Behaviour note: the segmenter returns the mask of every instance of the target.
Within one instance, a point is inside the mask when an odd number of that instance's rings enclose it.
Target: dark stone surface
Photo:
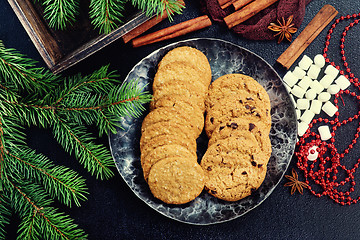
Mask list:
[[[305,191],[303,195],[298,194],[290,195],[290,190],[282,185],[287,181],[283,179],[274,191],[260,206],[243,216],[229,222],[207,226],[196,226],[180,223],[165,217],[156,212],[136,197],[117,172],[112,180],[104,181],[97,180],[89,175],[76,161],[74,157],[70,156],[56,143],[49,130],[31,128],[27,130],[29,146],[46,155],[56,163],[68,166],[77,171],[86,178],[90,194],[87,201],[80,208],[74,207],[70,209],[59,205],[59,209],[74,218],[76,223],[89,234],[89,239],[241,239],[360,239],[360,205],[341,206],[326,197],[318,198]],[[216,24],[207,29],[172,40],[134,49],[118,41],[73,67],[64,73],[65,75],[80,72],[85,74],[93,71],[103,65],[110,63],[112,69],[117,70],[123,79],[136,63],[153,51],[174,41],[196,37],[210,37],[223,39],[244,47],[258,54],[275,67],[281,76],[286,72],[274,62],[290,44],[286,42],[278,45],[275,41],[268,42],[260,41],[250,41],[240,38],[225,27]],[[14,48],[34,59],[40,61],[38,66],[44,66],[40,56],[15,15],[7,1],[0,1],[0,38],[6,46]],[[360,72],[359,67],[360,33],[357,25],[348,32],[346,43],[347,59],[355,75],[359,76]],[[339,15],[358,13],[360,6],[360,1],[340,0],[330,0],[325,2],[334,6],[339,11]],[[295,39],[325,3],[319,0],[313,0],[306,8],[305,20],[294,37]],[[328,26],[303,53],[313,58],[317,54],[322,52]],[[183,15],[175,18],[175,23],[188,19],[199,16],[199,4],[195,1],[188,1]],[[331,58],[337,63],[341,63],[339,52],[339,38],[334,37],[329,48]],[[15,216],[12,223],[8,228],[8,234],[7,239],[15,239],[18,220]],[[341,33],[345,25],[340,25],[337,29],[337,36]],[[98,139],[102,143],[108,145],[107,137]],[[167,26],[169,22],[164,22],[155,28],[161,28]],[[353,101],[345,108],[357,108]],[[294,158],[287,173],[296,165]]]

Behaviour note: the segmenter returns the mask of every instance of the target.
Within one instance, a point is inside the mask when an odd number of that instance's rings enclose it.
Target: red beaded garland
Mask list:
[[[317,197],[326,196],[333,200],[341,205],[350,205],[360,201],[360,196],[355,197],[349,196],[355,191],[356,183],[354,175],[360,164],[360,157],[352,168],[348,169],[341,160],[354,148],[360,135],[360,122],[353,139],[344,152],[339,152],[334,143],[336,142],[335,138],[337,130],[348,123],[359,118],[360,111],[352,117],[343,120],[339,120],[340,111],[337,111],[333,120],[323,118],[313,119],[304,135],[299,140],[297,144],[298,150],[294,153],[298,160],[296,164],[299,169],[304,173],[305,181],[310,192]],[[352,72],[346,57],[345,45],[347,33],[351,28],[359,23],[360,13],[350,15],[342,16],[333,23],[327,34],[323,54],[325,61],[338,69],[342,75],[349,79],[353,86],[360,90],[359,81]],[[344,70],[329,59],[327,52],[328,52],[332,33],[333,33],[335,28],[341,21],[350,19],[354,19],[351,23],[347,25],[341,35],[340,42],[340,49],[341,61],[343,62]],[[322,141],[318,133],[310,130],[318,123],[323,123],[330,124],[331,136],[329,143]],[[357,98],[360,106],[360,96],[349,90],[341,91],[337,94],[335,94],[334,105],[339,109],[344,102],[341,95],[346,95]],[[314,154],[313,146],[317,146],[316,151],[319,157],[313,161],[308,160],[309,153]],[[318,186],[315,191],[310,184],[314,184]],[[344,190],[344,186],[348,186],[348,190]],[[339,106],[339,97],[341,101]],[[342,174],[340,178],[339,174]]]

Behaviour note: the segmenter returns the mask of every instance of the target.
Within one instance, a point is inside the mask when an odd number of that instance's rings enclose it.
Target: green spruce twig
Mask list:
[[[118,24],[122,22],[124,7],[127,0],[91,0],[90,5],[90,10],[89,14],[92,21],[93,26],[97,29],[99,29],[99,33],[102,34],[104,33],[107,34],[118,27]]]
[[[130,0],[91,0],[89,7],[89,15],[91,22],[95,29],[98,29],[100,34],[107,34],[118,27],[123,21],[126,3],[130,1]],[[56,29],[64,30],[75,22],[78,14],[79,16],[79,0],[33,0],[36,1],[41,1],[41,4],[45,7],[44,14],[45,19],[48,21],[50,27]],[[184,7],[179,1],[175,0],[131,0],[132,5],[137,8],[146,13],[147,16],[151,16],[155,15],[158,16],[162,15],[164,10],[166,11],[171,21],[174,14],[181,14],[182,10]]]
[[[138,86],[137,81],[120,84],[116,73],[109,71],[109,66],[105,66],[87,76],[77,75],[64,78],[59,76],[55,77],[50,73],[42,68],[36,68],[36,62],[24,56],[12,49],[6,49],[0,40],[0,239],[4,239],[6,235],[5,228],[9,222],[13,213],[17,214],[21,221],[18,232],[18,239],[83,239],[87,237],[86,233],[77,226],[70,217],[59,212],[51,206],[55,200],[69,207],[80,206],[82,201],[86,201],[88,193],[84,178],[74,171],[66,167],[57,165],[45,156],[36,152],[27,146],[24,126],[34,126],[52,129],[54,137],[66,151],[73,155],[92,175],[99,179],[107,179],[113,176],[114,161],[108,148],[95,142],[96,138],[87,131],[86,125],[97,125],[100,135],[115,132],[116,127],[121,127],[119,123],[122,116],[139,117],[144,109],[142,104],[151,101],[151,95]]]
[[[49,25],[51,28],[63,30],[67,28],[67,26],[72,25],[76,20],[76,18],[79,13],[79,0],[43,0],[41,4],[45,6],[44,15],[45,19],[49,20]]]

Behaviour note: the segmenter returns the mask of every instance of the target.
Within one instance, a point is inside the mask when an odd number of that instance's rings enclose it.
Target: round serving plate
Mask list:
[[[262,203],[273,191],[283,176],[288,166],[294,152],[297,133],[297,123],[295,109],[288,92],[278,74],[264,59],[244,48],[223,40],[208,38],[198,38],[177,42],[158,49],[137,63],[126,77],[125,81],[139,80],[138,86],[146,91],[152,92],[152,82],[159,62],[166,53],[172,49],[181,46],[191,46],[203,52],[209,60],[212,72],[212,81],[223,75],[233,73],[241,73],[251,76],[265,88],[270,98],[272,124],[270,134],[272,153],[267,168],[267,174],[265,180],[258,190],[248,197],[235,202],[228,202],[220,200],[203,191],[199,197],[189,203],[181,205],[170,205],[162,202],[154,197],[144,179],[140,161],[140,152],[139,145],[141,134],[141,123],[148,112],[144,112],[143,117],[135,118],[123,117],[121,123],[123,129],[117,129],[117,134],[110,134],[109,139],[111,151],[117,168],[121,176],[134,193],[149,206],[158,212],[172,219],[191,224],[204,225],[219,223],[234,219],[243,215]],[[204,133],[197,139],[199,162],[207,147],[207,137]],[[146,105],[147,111],[150,106]]]

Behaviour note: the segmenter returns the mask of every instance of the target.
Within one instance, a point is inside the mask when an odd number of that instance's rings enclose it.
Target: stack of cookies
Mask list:
[[[202,132],[204,124],[205,99],[211,79],[211,72],[210,65],[205,55],[197,49],[189,47],[178,47],[168,52],[159,63],[153,84],[153,100],[150,106],[150,112],[145,118],[142,124],[142,134],[140,142],[141,162],[145,179],[148,183],[151,191],[155,197],[169,204],[182,204],[193,200],[201,193],[204,187],[205,179],[204,171],[197,162],[197,149],[196,140]]]
[[[201,165],[205,172],[207,179],[205,186],[206,190],[212,195],[218,198],[228,201],[236,201],[248,196],[254,191],[259,188],[265,177],[268,163],[271,153],[271,144],[269,136],[271,121],[270,111],[271,109],[269,97],[265,89],[255,80],[248,76],[240,74],[229,74],[216,79],[210,86],[207,97],[205,101],[206,111],[205,130],[209,138],[208,148],[201,162]]]

